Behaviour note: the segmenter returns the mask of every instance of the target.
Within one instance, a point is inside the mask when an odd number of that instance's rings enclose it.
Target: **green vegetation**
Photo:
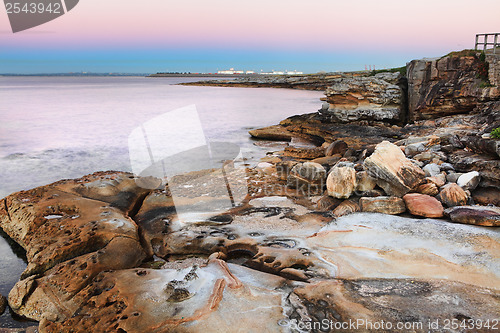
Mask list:
[[[447,54],[441,57],[440,59],[447,57],[457,57],[472,56],[476,56],[479,51],[478,50],[470,49],[464,49],[466,50],[458,51],[454,51]]]
[[[489,64],[490,63],[486,62],[486,57],[484,52],[480,52],[482,53],[479,56],[478,76],[481,81],[480,86],[481,88],[490,87],[491,85],[489,81]]]
[[[373,76],[380,73],[390,72],[391,73],[399,72],[402,76],[406,76],[406,66],[402,66],[404,67],[391,68],[387,69],[373,70],[371,71],[370,76]]]
[[[490,134],[491,137],[496,139],[500,139],[500,127],[496,127],[498,128],[493,129],[491,133]]]

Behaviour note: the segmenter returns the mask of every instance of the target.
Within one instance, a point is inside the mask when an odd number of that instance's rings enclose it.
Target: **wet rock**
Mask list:
[[[424,166],[422,170],[424,171],[426,176],[429,177],[433,177],[439,175],[441,170],[440,169],[439,165],[438,165],[434,163],[430,163],[425,166]]]
[[[463,174],[457,179],[457,183],[458,185],[466,190],[474,190],[478,185],[480,181],[480,176],[479,172],[475,171],[473,171]]]
[[[387,141],[383,141],[382,143],[378,144],[374,153],[364,161],[364,167],[372,177],[377,179],[377,185],[383,188],[386,193],[392,196],[402,196],[421,183],[425,175],[423,171],[406,158],[401,149]]]
[[[362,212],[366,212],[381,213],[385,214],[394,215],[400,214],[406,211],[406,207],[402,198],[396,197],[378,196],[380,197],[362,197],[359,202],[360,208]]]
[[[318,158],[323,157],[325,156],[325,152],[323,148],[319,147],[315,148],[302,148],[290,147],[286,147],[284,151],[284,156],[300,159],[312,160]]]
[[[342,201],[336,198],[334,198],[330,196],[324,196],[317,202],[317,207],[319,211],[325,211],[325,212],[334,210]]]
[[[439,193],[439,189],[437,185],[435,183],[431,182],[427,182],[418,186],[415,190],[415,192],[428,195],[431,196],[435,196]]]
[[[472,192],[472,196],[474,200],[475,203],[483,205],[491,205],[500,206],[500,189],[491,187],[487,188],[479,188]]]
[[[251,130],[250,129],[249,133],[252,137],[260,139],[279,141],[291,141],[294,136],[294,134],[280,126],[271,126],[259,129]]]
[[[327,187],[328,195],[336,198],[343,199],[349,198],[352,194],[356,188],[356,173],[353,167],[348,166],[342,167],[337,166],[332,169],[328,175],[327,180]]]
[[[356,190],[358,192],[363,192],[370,191],[374,189],[376,185],[376,179],[372,178],[366,171],[361,171],[356,173],[356,183],[357,181]]]
[[[348,148],[348,146],[345,142],[341,140],[336,140],[338,141],[335,141],[329,145],[325,152],[325,156],[331,156],[337,154],[344,155]]]
[[[456,207],[448,208],[445,212],[450,218],[454,222],[484,226],[489,226],[496,227],[500,226],[500,208],[492,206],[482,207],[484,206],[458,206]]]
[[[0,295],[0,317],[3,314],[7,306],[7,300],[4,296]]]
[[[413,215],[425,217],[430,217],[434,218],[443,216],[443,207],[441,203],[435,198],[428,195],[416,193],[410,193],[403,196],[406,206],[409,212]]]
[[[440,201],[448,207],[461,206],[466,205],[468,200],[468,196],[466,192],[458,185],[454,183],[451,183],[444,186],[439,194]]]
[[[333,210],[333,215],[337,217],[339,217],[357,212],[361,211],[360,210],[359,204],[352,200],[345,200]]]
[[[290,172],[288,176],[287,182],[287,186],[298,189],[306,189],[312,193],[322,193],[325,183],[326,175],[326,171],[321,164],[316,163],[312,162],[306,162],[304,163],[300,163],[294,166]]]

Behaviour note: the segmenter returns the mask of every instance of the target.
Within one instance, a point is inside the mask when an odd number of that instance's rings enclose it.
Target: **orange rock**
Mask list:
[[[455,183],[450,183],[443,187],[439,195],[442,203],[449,207],[458,206],[462,206],[467,204],[468,196],[466,192],[458,185]]]
[[[443,216],[443,207],[441,203],[435,198],[428,195],[416,193],[409,193],[411,194],[406,194],[403,198],[406,204],[408,211],[412,214],[417,216],[428,217],[432,217],[434,218]]]

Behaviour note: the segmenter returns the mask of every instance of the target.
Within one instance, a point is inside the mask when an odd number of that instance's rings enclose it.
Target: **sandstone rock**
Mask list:
[[[320,164],[329,168],[335,165],[342,157],[341,155],[337,154],[334,155],[326,157],[322,157],[314,159],[310,162],[314,162]]]
[[[432,177],[436,176],[440,174],[440,166],[434,163],[429,163],[422,169],[425,173],[427,177]]]
[[[330,144],[326,150],[325,151],[325,156],[331,156],[337,154],[344,155],[348,148],[348,146],[345,142],[341,140],[337,140]]]
[[[356,188],[356,173],[353,167],[341,167],[335,166],[337,167],[332,168],[327,178],[327,187],[328,195],[336,198],[345,199],[350,197]]]
[[[500,226],[500,208],[492,206],[482,207],[484,206],[455,206],[457,207],[448,208],[445,212],[450,218],[454,222],[477,225],[484,226],[489,226],[496,227]]]
[[[441,191],[439,195],[441,202],[445,204],[447,207],[460,206],[466,205],[468,200],[468,196],[466,192],[458,185],[454,183],[451,183],[444,186]]]
[[[392,122],[397,122],[402,121],[404,116],[402,99],[403,99],[402,89],[395,83],[390,83],[386,81],[381,77],[340,78],[325,91],[326,100],[330,105],[329,109],[322,113],[329,114],[336,122],[349,122],[363,120],[372,120]],[[390,81],[397,82],[399,77],[398,73],[393,75],[397,78]]]
[[[416,193],[408,193],[403,198],[407,208],[409,212],[413,215],[425,217],[430,217],[434,218],[443,216],[443,207],[441,203],[435,198],[428,195]]]
[[[317,202],[317,207],[319,211],[324,211],[326,212],[334,210],[342,201],[336,198],[334,198],[330,196],[324,196]]]
[[[478,185],[480,181],[480,176],[479,172],[475,171],[471,171],[462,175],[457,179],[457,183],[458,185],[466,190],[474,190]]]
[[[464,172],[468,173],[472,171],[476,171],[480,173],[482,179],[485,179],[494,182],[500,183],[500,159],[490,156],[475,154],[471,152],[466,151],[458,151],[450,155],[450,162],[455,166],[456,170],[460,172]]]
[[[379,197],[362,197],[359,202],[360,208],[362,212],[370,212],[387,214],[394,215],[400,214],[406,211],[406,207],[404,202],[402,198],[394,197],[381,196]]]
[[[392,196],[402,196],[420,184],[425,176],[424,172],[405,157],[403,152],[396,146],[384,140],[382,143],[378,144],[374,153],[364,161],[364,167],[372,177],[377,179],[377,184],[384,189],[386,193]]]
[[[315,148],[302,148],[290,147],[286,147],[284,151],[284,156],[292,157],[293,158],[310,160],[318,158],[323,157],[325,156],[325,152],[323,148],[319,147]]]
[[[0,317],[3,314],[7,306],[7,300],[4,296],[0,295]]]
[[[489,205],[500,206],[500,189],[496,188],[490,187],[488,188],[479,188],[472,192],[472,196],[474,200],[475,203],[483,205]]]
[[[439,193],[439,189],[435,183],[431,182],[427,182],[416,187],[415,192],[428,195],[431,196],[435,196]]]
[[[301,189],[305,188],[309,189],[315,193],[322,193],[325,183],[326,175],[326,171],[321,164],[316,163],[312,162],[306,162],[297,164],[293,167],[288,176],[287,182],[287,186],[292,188]]]
[[[408,144],[405,148],[405,154],[408,156],[412,157],[416,155],[425,151],[426,149],[426,148],[423,142],[417,142],[419,143]]]
[[[341,217],[342,216],[351,214],[360,211],[360,207],[359,206],[355,201],[351,200],[345,200],[333,210],[333,215],[337,217]]]
[[[356,173],[356,180],[357,184],[356,187],[356,191],[360,192],[364,192],[373,190],[375,188],[376,184],[376,179],[372,178],[366,171],[361,171]]]
[[[439,175],[432,177],[427,177],[424,179],[428,182],[434,183],[437,187],[441,187],[445,185],[446,183],[446,176],[443,174],[439,174]]]
[[[476,77],[481,62],[479,59],[478,54],[472,55],[452,55],[446,56],[437,60],[412,60],[407,67],[409,99],[409,111],[410,121],[425,119],[434,119],[444,116],[462,113],[467,113],[473,110],[481,99],[482,91],[479,86],[479,81]]]
[[[284,128],[278,125],[274,125],[276,126],[271,126],[259,129],[251,130],[250,129],[249,133],[252,137],[260,139],[280,141],[291,141],[294,135],[290,132]]]
[[[449,163],[443,162],[445,163],[440,164],[439,166],[441,171],[453,171],[455,170],[453,165]]]

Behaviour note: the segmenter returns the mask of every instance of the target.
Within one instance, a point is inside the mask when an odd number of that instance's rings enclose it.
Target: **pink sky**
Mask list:
[[[80,0],[79,4],[67,14],[51,22],[24,32],[12,34],[5,11],[0,10],[0,56],[3,49],[15,50],[52,49],[70,48],[90,50],[131,49],[165,49],[186,48],[233,50],[301,51],[318,52],[385,52],[389,54],[402,51],[418,55],[438,56],[451,51],[474,47],[474,35],[479,33],[500,31],[500,0],[421,0],[417,1],[395,0],[303,0],[255,0],[251,1],[233,0],[158,0],[136,1],[110,0]]]

